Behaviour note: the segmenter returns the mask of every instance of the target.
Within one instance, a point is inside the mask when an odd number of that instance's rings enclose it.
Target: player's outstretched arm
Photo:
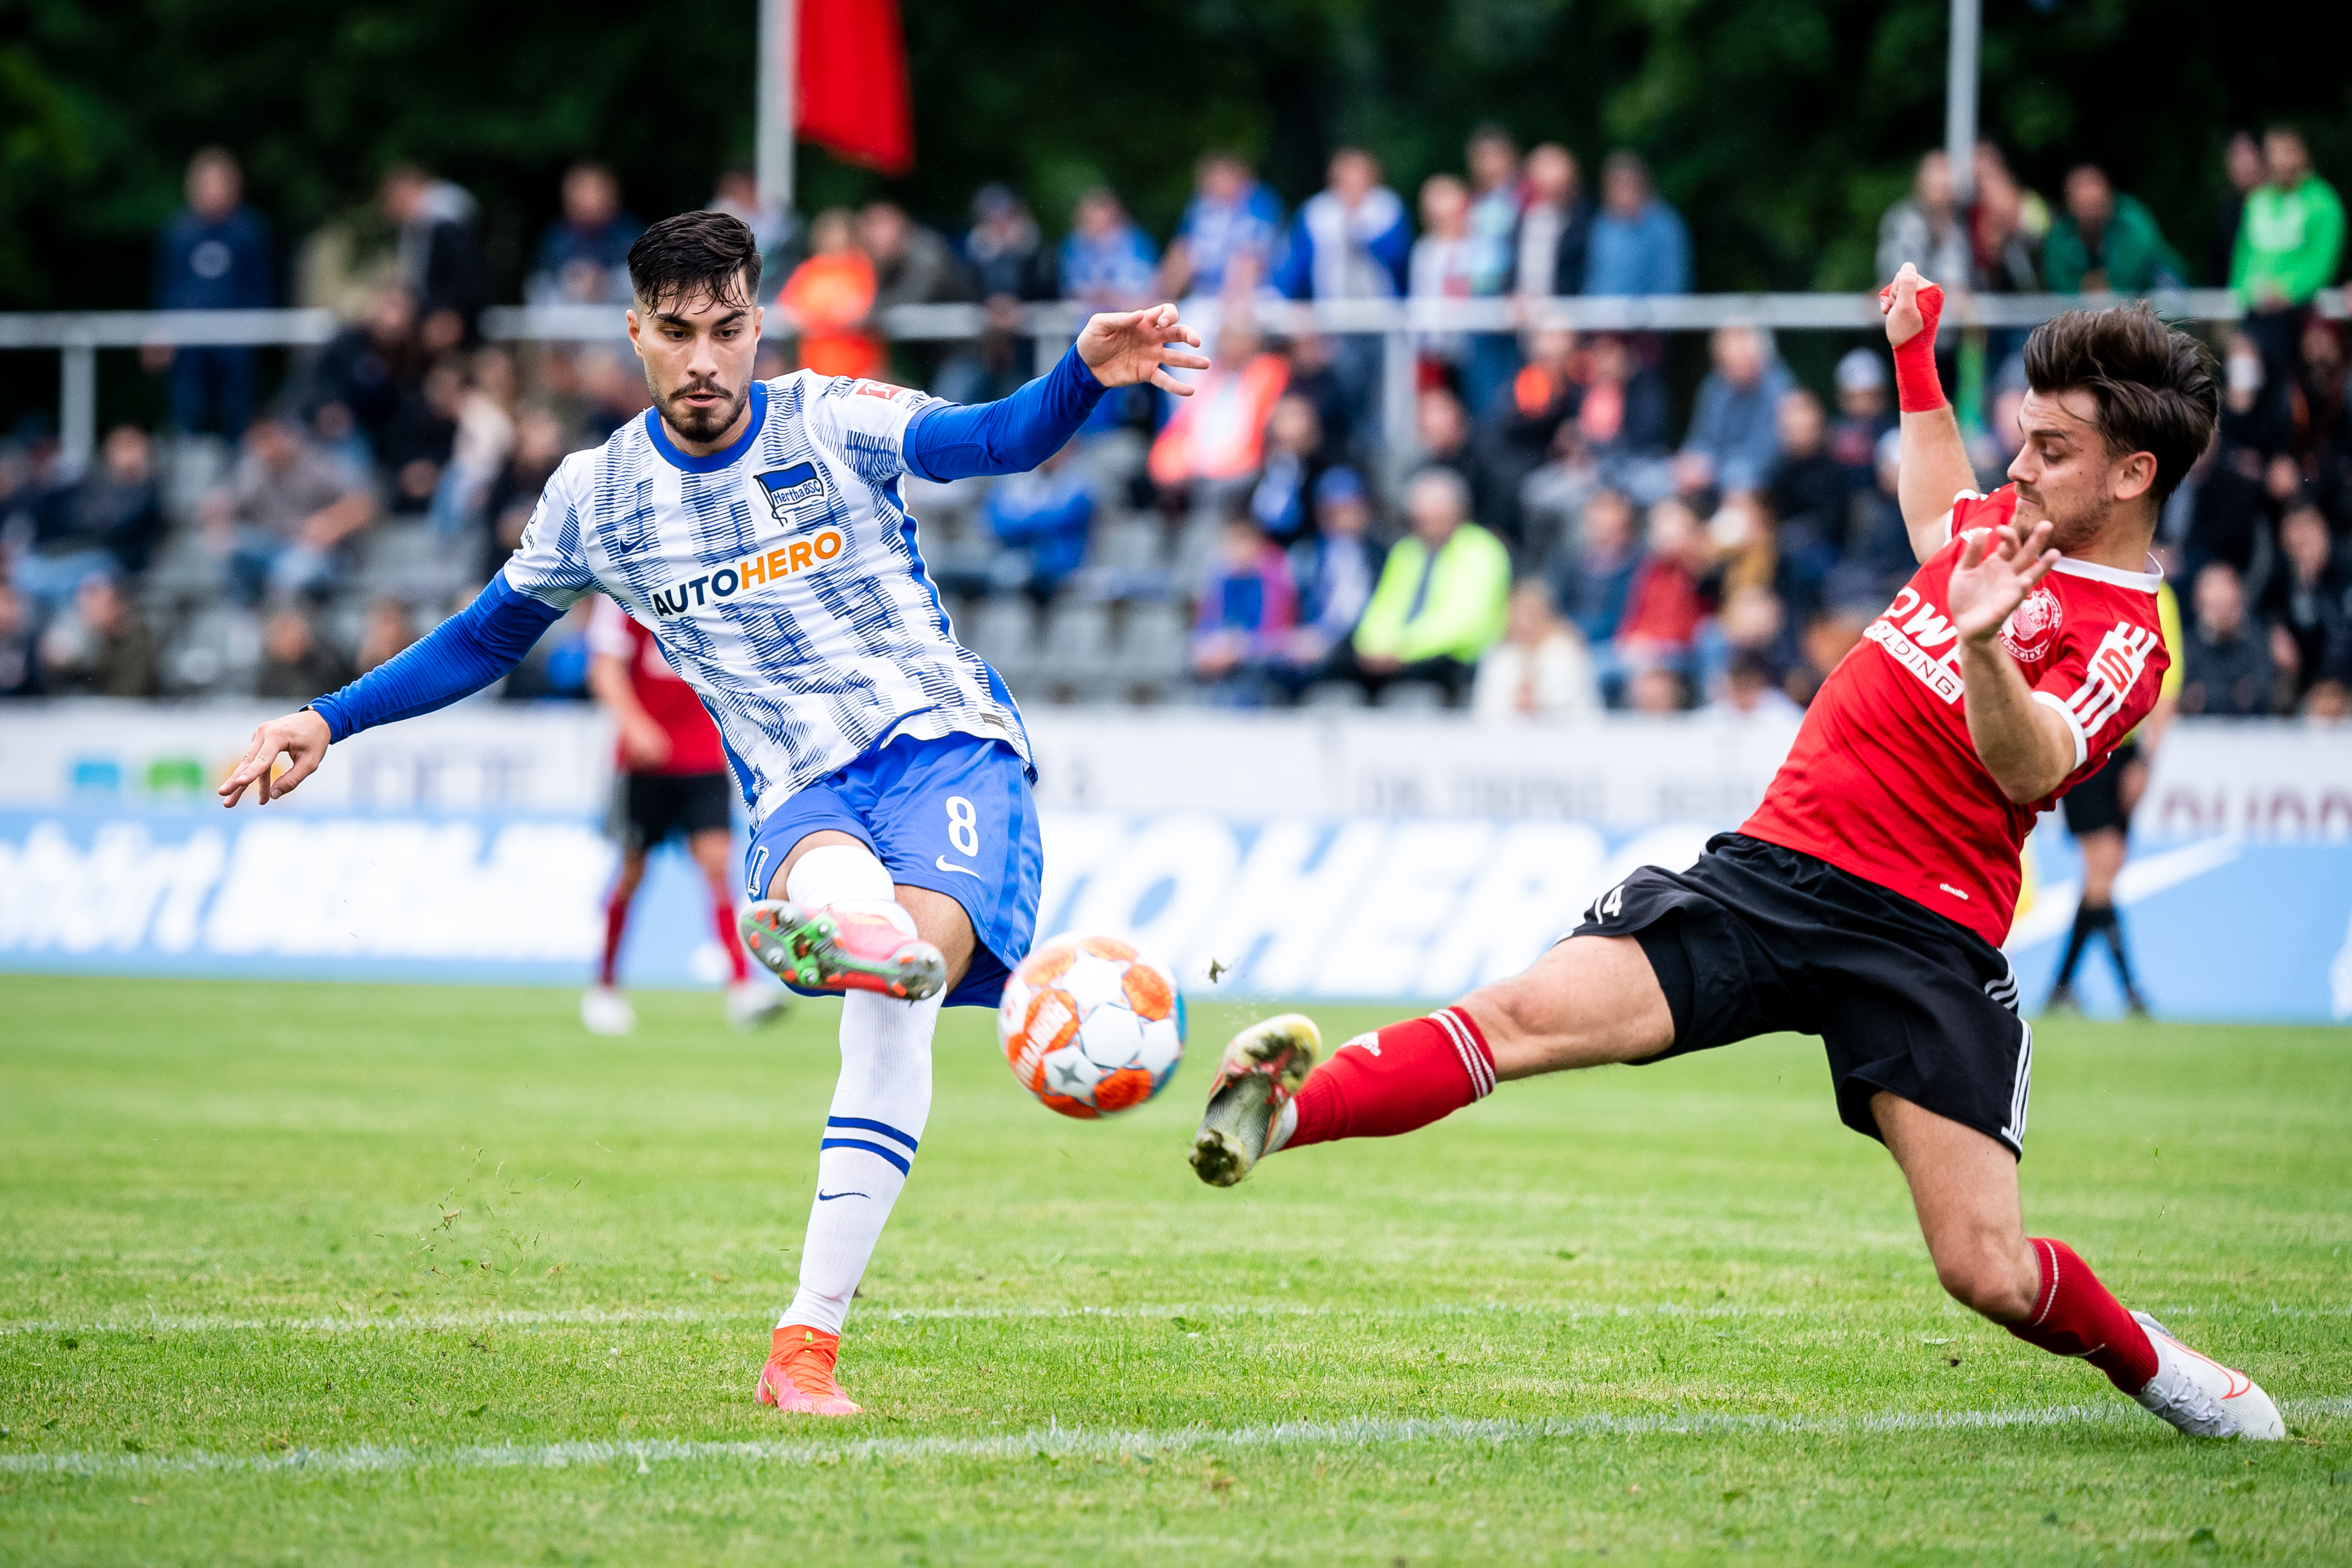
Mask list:
[[[1169,369],[1205,369],[1209,361],[1188,350],[1200,344],[1199,334],[1181,322],[1175,306],[1162,305],[1144,311],[1097,314],[1052,371],[1001,400],[970,406],[934,402],[921,408],[906,426],[902,458],[910,473],[936,481],[1020,472],[1035,467],[1069,441],[1108,388],[1147,383],[1188,396],[1191,388],[1168,374]]]
[[[1900,421],[1899,504],[1916,559],[1924,561],[1948,542],[1945,521],[1958,493],[1974,487],[1976,480],[1955,417],[1944,395],[1934,361],[1934,345],[1943,301],[1943,289],[1920,277],[1915,266],[1906,262],[1879,297],[1887,336],[1894,352]]]
[[[1985,766],[2010,801],[2021,805],[2047,798],[2080,763],[2074,731],[2057,710],[2036,699],[2019,667],[1999,645],[1998,634],[2009,616],[2057,563],[2061,552],[2048,546],[2053,526],[2045,520],[2021,542],[2009,529],[1972,531],[1951,576],[1948,593],[1955,628],[1960,635],[1965,711],[1973,745]]]
[[[541,635],[563,611],[514,590],[499,575],[469,605],[404,652],[338,691],[319,699],[302,711],[266,723],[257,730],[247,753],[216,790],[227,808],[238,805],[248,788],[256,788],[257,805],[289,794],[319,767],[329,745],[362,730],[441,708],[488,686],[512,669]],[[287,772],[273,781],[271,773],[281,752],[290,760]]]

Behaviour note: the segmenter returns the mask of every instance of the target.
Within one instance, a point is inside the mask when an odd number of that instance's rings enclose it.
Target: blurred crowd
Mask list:
[[[1655,333],[1426,333],[1415,342],[1412,452],[1383,449],[1381,339],[1272,335],[1269,300],[1676,293],[1694,286],[1689,230],[1632,151],[1607,153],[1593,191],[1575,153],[1486,126],[1407,202],[1365,150],[1338,151],[1323,187],[1292,208],[1233,153],[1202,157],[1191,202],[1163,245],[1108,187],[1085,192],[1057,242],[1009,186],[984,186],[959,226],[929,226],[887,200],[798,219],[761,207],[748,173],[723,174],[709,201],[751,225],[767,258],[762,289],[798,326],[768,338],[760,370],[893,377],[964,402],[1006,395],[1038,369],[1017,307],[1055,298],[1116,310],[1173,298],[1218,326],[1192,398],[1132,388],[1107,399],[1072,445],[1033,475],[909,489],[929,561],[964,636],[1028,699],[1438,707],[1559,719],[1612,709],[1794,714],[1913,568],[1895,495],[1894,416],[1883,344],[1850,350],[1818,386],[1802,385],[1764,329],[1720,328],[1685,407]],[[459,185],[411,164],[387,170],[371,208],[310,236],[286,267],[229,153],[208,148],[188,166],[185,206],[157,238],[152,304],[166,309],[324,305],[345,322],[331,342],[297,355],[265,399],[249,349],[151,350],[171,411],[163,432],[115,428],[79,470],[36,425],[0,445],[0,694],[313,696],[387,658],[470,596],[511,551],[552,468],[647,406],[635,362],[604,345],[492,344],[478,332],[488,279],[478,203]],[[1878,273],[1911,261],[1954,290],[2141,292],[2200,283],[2239,289],[2250,313],[2217,342],[2228,384],[2221,436],[2165,510],[2159,545],[2187,616],[2189,711],[2343,715],[2352,675],[2352,426],[2344,334],[2312,306],[2342,266],[2344,210],[2293,132],[2233,137],[2224,160],[2235,195],[2187,252],[2095,164],[2071,169],[2055,205],[2023,186],[1991,143],[1977,150],[1963,198],[1944,153],[1930,153],[1878,229]],[[625,303],[625,252],[642,229],[607,169],[572,168],[521,290],[528,303]],[[2023,332],[1952,333],[1941,349],[1988,489],[2013,456]],[[510,697],[577,696],[584,689],[584,626],[565,622],[506,684]],[[981,302],[988,329],[973,342],[890,342],[877,323],[895,306]]]

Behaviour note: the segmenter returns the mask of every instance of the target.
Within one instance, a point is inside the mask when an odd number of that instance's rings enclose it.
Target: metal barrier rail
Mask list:
[[[1383,336],[1383,435],[1400,450],[1411,438],[1414,333],[1496,332],[1557,327],[1583,331],[1691,331],[1738,324],[1780,330],[1868,330],[1879,318],[1873,295],[1853,292],[1292,301],[1253,306],[1253,320],[1269,332]],[[331,341],[345,323],[326,309],[255,310],[0,312],[0,350],[54,350],[60,353],[59,438],[69,461],[86,461],[96,436],[96,351],[158,346],[316,346]],[[623,307],[611,305],[489,307],[479,317],[484,336],[498,342],[614,342],[625,337]],[[2025,327],[2070,309],[2112,305],[2125,297],[2104,294],[1956,295],[1946,308],[1947,326]],[[989,312],[977,303],[897,306],[878,322],[884,337],[903,342],[969,341],[989,331]],[[1066,301],[1024,305],[1018,313],[1017,335],[1036,340],[1041,370],[1074,338],[1088,314],[1086,306]],[[2162,314],[2176,320],[2228,322],[2244,314],[2244,302],[2226,289],[2159,291],[2146,297]],[[2346,319],[2347,289],[2323,289],[2315,304],[2326,318]],[[772,304],[771,330],[795,331],[789,313]],[[1202,325],[1216,324],[1213,307]]]

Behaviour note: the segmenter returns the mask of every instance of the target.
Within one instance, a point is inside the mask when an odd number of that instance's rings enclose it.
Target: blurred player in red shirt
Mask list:
[[[2067,313],[2034,331],[2023,353],[2029,387],[2010,485],[1980,497],[1932,355],[1942,293],[1906,266],[1883,298],[1902,412],[1899,502],[1920,568],[1827,679],[1760,807],[1683,872],[1645,867],[1597,900],[1579,927],[1522,975],[1481,989],[1453,1007],[1351,1039],[1309,1075],[1319,1039],[1313,1022],[1296,1014],[1254,1025],[1227,1047],[1192,1155],[1203,1181],[1232,1185],[1268,1152],[1339,1138],[1403,1133],[1482,1099],[1501,1079],[1610,1063],[1650,1062],[1785,1029],[1822,1037],[1843,1121],[1886,1145],[1906,1177],[1940,1281],[1954,1298],[2032,1344],[2090,1363],[2150,1412],[2192,1435],[2277,1439],[2284,1434],[2275,1405],[2248,1377],[2190,1351],[2144,1313],[2128,1313],[2065,1243],[2025,1234],[2017,1170],[2027,1121],[2032,1038],[2001,943],[2018,901],[2021,848],[2039,813],[2100,767],[2155,704],[2167,664],[2150,547],[2161,505],[2212,437],[2220,400],[2203,348],[2141,307]]]
[[[612,822],[622,848],[620,869],[607,903],[605,939],[597,984],[582,996],[582,1023],[594,1034],[623,1035],[635,1028],[635,1012],[617,986],[617,961],[632,901],[643,878],[647,854],[677,833],[709,883],[715,936],[731,968],[725,1011],[738,1028],[753,1027],[778,1014],[790,995],[778,984],[751,975],[738,936],[731,861],[731,804],[734,795],[719,732],[692,687],[671,669],[651,634],[601,595],[594,602],[590,632],[590,689],[619,725]]]

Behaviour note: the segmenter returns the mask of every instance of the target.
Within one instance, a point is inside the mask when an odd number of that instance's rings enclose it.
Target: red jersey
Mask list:
[[[588,640],[592,653],[612,656],[625,661],[635,699],[669,739],[670,750],[667,762],[651,769],[633,765],[625,754],[616,754],[616,765],[622,772],[673,775],[724,772],[727,767],[719,731],[693,688],[670,668],[652,635],[609,599],[599,595],[593,608]]]
[[[2168,659],[2159,627],[2157,572],[2131,573],[2069,558],[2062,560],[2008,619],[1998,637],[2040,701],[2061,714],[2074,735],[2075,767],[2047,799],[2021,806],[2009,801],[1976,753],[1964,714],[1959,639],[1951,621],[1948,585],[1969,532],[2007,522],[2017,505],[2012,487],[1985,498],[1965,493],[1953,505],[1950,541],[1929,558],[1831,674],[1810,709],[1789,756],[1742,833],[1807,854],[1908,898],[2000,944],[2011,925],[2021,885],[2020,850],[2039,813],[2102,764],[2155,704]]]

